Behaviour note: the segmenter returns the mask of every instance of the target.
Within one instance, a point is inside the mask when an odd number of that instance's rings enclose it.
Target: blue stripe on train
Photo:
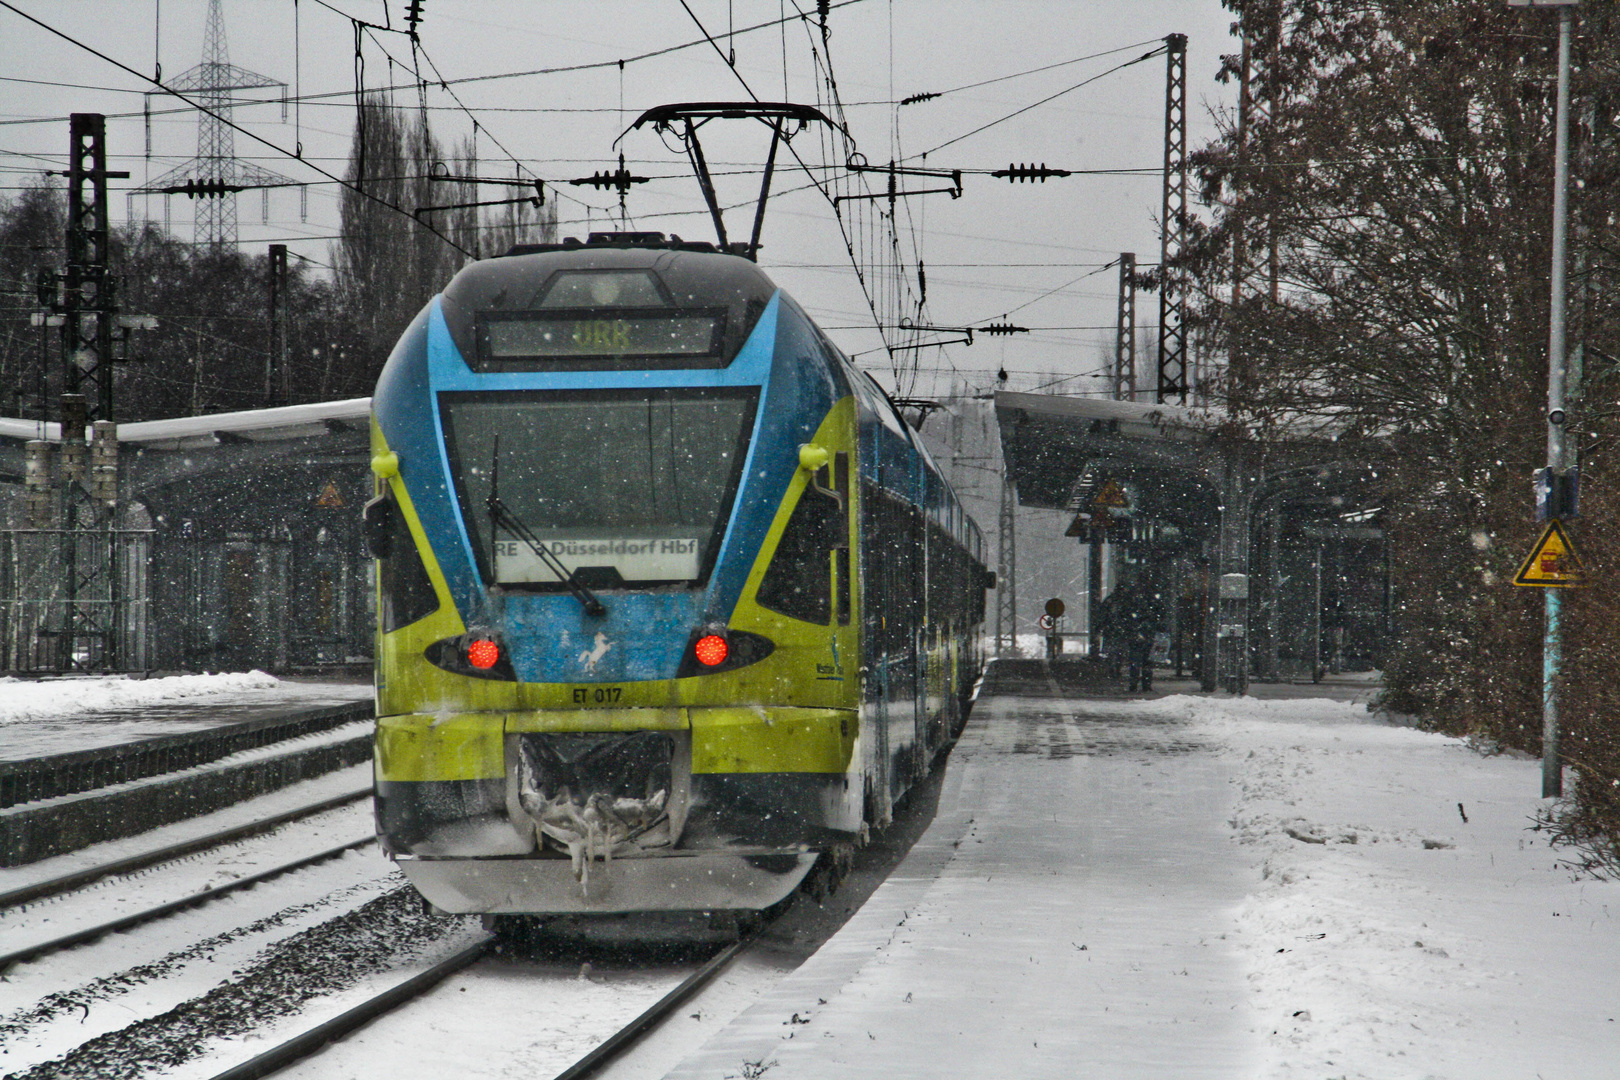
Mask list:
[[[401,454],[401,473],[464,620],[503,625],[516,675],[525,682],[635,681],[672,678],[691,630],[706,622],[727,620],[797,466],[797,445],[810,439],[836,399],[848,391],[834,374],[801,310],[777,293],[733,362],[727,368],[666,371],[477,374],[471,371],[453,344],[435,299],[410,327],[380,379],[373,408],[391,447]],[[711,577],[704,590],[608,594],[605,618],[589,618],[570,595],[507,593],[500,611],[485,611],[485,592],[455,498],[433,395],[440,391],[629,388],[669,386],[758,386],[763,388],[738,497]]]

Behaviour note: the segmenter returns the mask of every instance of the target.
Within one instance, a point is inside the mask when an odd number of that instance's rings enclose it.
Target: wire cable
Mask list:
[[[1077,283],[1102,272],[1118,264],[1118,258],[1067,282],[1053,289],[1049,290],[1022,304],[1001,313],[998,318],[1005,319],[1013,313],[1028,307],[1045,299]]]
[[[981,87],[1113,55],[1152,44],[1159,39],[1148,39],[1143,41],[1088,55],[959,86],[950,89],[917,96],[925,100],[933,100],[962,91]],[[877,104],[904,105],[914,99],[908,98],[897,101],[875,102],[864,102],[858,104]]]
[[[1165,53],[1166,47],[1162,45],[1134,59],[1127,61],[1035,102],[938,145],[920,155],[924,159],[941,149],[957,143],[1093,83],[1107,76]]]
[[[188,104],[198,111],[213,117],[223,124],[278,153],[289,160],[301,160],[297,156],[257,134],[237,124],[228,117],[192,100],[183,93],[169,87],[157,79],[146,75],[18,8],[8,0],[0,0],[0,6],[105,62],[156,86],[162,91]],[[365,198],[404,216],[465,255],[473,254],[434,227],[418,219],[401,207],[368,192],[361,186],[342,179],[328,171],[307,161],[301,161],[305,166]]]

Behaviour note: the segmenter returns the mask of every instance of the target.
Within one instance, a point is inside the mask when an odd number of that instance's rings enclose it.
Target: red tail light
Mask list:
[[[704,665],[710,667],[716,666],[725,660],[729,652],[728,644],[725,638],[711,633],[699,639],[694,646],[694,653],[698,661]]]
[[[473,667],[482,670],[491,669],[500,659],[500,649],[496,642],[486,639],[478,639],[469,644],[467,648],[467,661]]]

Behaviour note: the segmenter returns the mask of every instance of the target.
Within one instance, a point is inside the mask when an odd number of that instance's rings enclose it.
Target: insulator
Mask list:
[[[62,470],[64,478],[70,483],[82,480],[86,474],[86,466],[87,446],[81,441],[67,441],[61,446]]]
[[[998,177],[1004,177],[1015,183],[1027,181],[1033,182],[1037,180],[1043,182],[1050,177],[1065,177],[1072,174],[1069,170],[1048,167],[1043,163],[1036,165],[1032,163],[1026,164],[1009,164],[1007,169],[994,171],[991,175]]]
[[[95,421],[92,426],[92,439],[90,449],[90,489],[92,498],[110,506],[116,503],[118,486],[118,448],[117,425],[111,421]]]
[[[29,527],[37,529],[51,528],[55,522],[55,507],[51,489],[51,461],[53,448],[50,442],[43,440],[31,440],[26,444],[24,473]]]

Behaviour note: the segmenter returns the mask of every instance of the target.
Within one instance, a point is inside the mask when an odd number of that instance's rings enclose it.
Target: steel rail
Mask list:
[[[374,790],[369,786],[254,822],[224,830],[148,852],[101,864],[26,886],[0,893],[0,910],[66,891],[102,878],[140,869],[271,830],[285,823],[322,812],[371,795]]]
[[[253,1058],[213,1076],[210,1080],[260,1080],[322,1049],[326,1045],[349,1034],[396,1007],[426,992],[444,979],[479,960],[496,938],[491,934],[432,967],[301,1034]],[[747,937],[726,947],[627,1025],[555,1078],[559,1080],[582,1080],[596,1072],[624,1050],[722,970],[749,941]]]
[[[640,1015],[584,1057],[557,1076],[554,1080],[579,1080],[592,1075],[621,1053],[710,980],[731,961],[751,939],[746,937],[723,949],[700,968]]]
[[[74,932],[34,945],[0,955],[0,972],[6,971],[14,964],[26,961],[169,915],[175,912],[207,902],[229,893],[314,864],[376,842],[376,837],[372,836],[335,847],[262,872],[105,923]]]
[[[318,1051],[329,1043],[350,1033],[403,1003],[422,994],[449,976],[479,960],[494,939],[489,935],[436,965],[297,1036],[247,1061],[215,1075],[211,1080],[260,1080]]]

